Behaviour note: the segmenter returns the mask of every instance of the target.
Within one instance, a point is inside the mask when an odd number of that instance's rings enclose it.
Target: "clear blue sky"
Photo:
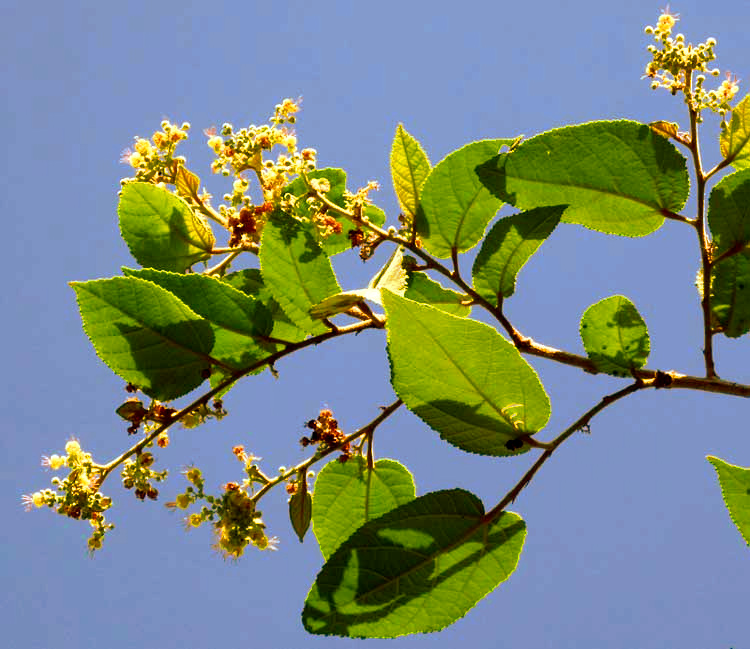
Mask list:
[[[134,135],[149,135],[164,117],[192,122],[194,138],[183,148],[215,195],[225,191],[219,179],[210,177],[202,128],[228,121],[238,125],[263,122],[281,97],[304,97],[297,131],[301,145],[317,147],[321,165],[347,168],[352,188],[374,177],[383,183],[376,201],[394,218],[396,211],[388,166],[390,144],[398,121],[422,141],[433,163],[470,140],[534,134],[560,125],[606,118],[685,120],[682,105],[640,79],[647,57],[643,25],[654,23],[660,7],[652,2],[379,2],[72,2],[6,3],[0,11],[0,50],[4,64],[2,215],[7,269],[0,328],[5,345],[0,483],[4,544],[0,565],[0,622],[8,649],[268,647],[274,649],[363,646],[357,641],[308,636],[299,620],[303,599],[323,561],[311,537],[301,546],[288,526],[284,493],[269,497],[263,510],[271,532],[283,538],[277,553],[249,552],[238,564],[221,560],[204,529],[188,533],[163,504],[183,486],[179,468],[196,461],[214,486],[238,476],[230,446],[242,442],[271,468],[304,458],[297,443],[303,423],[327,404],[350,431],[392,400],[382,334],[372,332],[280,362],[277,382],[266,373],[236,389],[226,401],[231,416],[219,426],[175,433],[158,463],[174,472],[158,503],[139,503],[112,481],[114,530],[95,559],[86,555],[86,527],[43,510],[23,513],[19,495],[48,485],[38,458],[58,451],[72,435],[104,462],[127,445],[125,428],[113,411],[123,398],[122,383],[97,358],[84,335],[68,281],[112,276],[133,263],[118,235],[115,211],[119,179],[129,172],[117,159]],[[643,393],[611,408],[557,454],[513,507],[528,521],[528,539],[517,572],[462,620],[441,634],[372,642],[375,646],[525,648],[750,648],[750,552],[728,519],[706,453],[750,466],[748,403],[735,398],[665,391]],[[582,310],[602,298],[620,292],[632,298],[649,325],[653,348],[648,367],[701,372],[699,308],[693,282],[698,264],[693,233],[670,221],[657,234],[638,240],[617,239],[564,225],[521,275],[518,291],[507,306],[515,324],[541,342],[579,352],[578,323]],[[400,412],[377,432],[377,455],[402,460],[415,474],[418,492],[464,486],[493,504],[521,474],[531,458],[511,461],[466,455],[443,443],[409,412]],[[716,3],[686,1],[673,5],[690,40],[718,37],[718,65],[739,75],[743,96],[750,88],[747,36],[750,6],[745,0]],[[533,359],[554,405],[549,436],[565,426],[619,382]],[[750,383],[748,342],[718,340],[718,371],[725,378]],[[361,286],[374,269],[351,258],[336,262],[345,289]],[[709,122],[705,139],[708,162],[717,158]]]

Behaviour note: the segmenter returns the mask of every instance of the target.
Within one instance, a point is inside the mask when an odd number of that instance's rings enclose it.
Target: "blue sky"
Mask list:
[[[377,178],[383,185],[375,200],[393,219],[397,213],[388,164],[391,139],[399,121],[420,140],[434,163],[469,140],[534,134],[560,125],[609,118],[685,120],[682,104],[640,79],[647,57],[643,25],[656,22],[659,6],[651,2],[478,2],[445,6],[424,2],[132,2],[11,3],[0,10],[0,46],[5,72],[2,215],[9,283],[2,295],[6,361],[0,488],[6,549],[0,560],[0,620],[9,649],[67,649],[96,643],[109,647],[350,647],[360,642],[308,636],[299,622],[302,601],[323,560],[312,538],[299,545],[287,523],[284,493],[269,497],[263,511],[271,532],[283,538],[277,553],[250,552],[238,563],[226,562],[212,550],[208,530],[185,532],[179,517],[162,505],[183,486],[178,469],[196,461],[214,486],[238,476],[230,446],[242,442],[271,468],[301,460],[302,423],[329,405],[349,431],[364,423],[392,399],[382,333],[372,332],[283,361],[278,381],[265,374],[236,389],[226,401],[231,415],[218,426],[176,432],[158,464],[173,471],[159,502],[142,504],[112,482],[114,531],[93,560],[85,551],[86,528],[45,510],[25,514],[19,496],[45,486],[50,478],[39,466],[39,456],[59,452],[72,435],[104,462],[129,442],[114,409],[124,397],[122,383],[98,359],[82,331],[69,281],[113,276],[132,261],[118,233],[115,212],[119,179],[129,173],[117,160],[135,135],[149,135],[164,117],[194,125],[184,152],[211,192],[223,194],[221,178],[211,178],[201,129],[227,121],[240,125],[263,122],[282,97],[304,97],[297,132],[301,144],[318,149],[320,165],[346,168],[352,188]],[[747,403],[736,398],[664,391],[640,394],[609,409],[593,422],[591,436],[576,436],[549,463],[513,507],[529,523],[527,542],[517,572],[462,620],[441,634],[372,642],[378,646],[560,648],[750,647],[747,613],[750,554],[728,518],[706,454],[750,466]],[[508,310],[518,328],[542,342],[580,353],[577,322],[588,305],[617,292],[631,297],[649,325],[652,351],[648,367],[701,373],[701,322],[693,280],[698,264],[693,234],[672,221],[654,235],[636,240],[609,238],[574,226],[562,226],[523,272]],[[376,453],[401,460],[415,475],[419,494],[449,486],[470,489],[492,504],[516,481],[530,461],[470,457],[445,444],[412,414],[401,411],[378,431]],[[747,28],[750,6],[745,0],[727,0],[719,6],[690,1],[673,6],[690,41],[718,38],[718,66],[738,74],[748,92]],[[548,438],[621,383],[533,358],[553,403]],[[718,371],[724,378],[750,383],[748,341],[717,340]],[[375,270],[352,257],[335,261],[343,288],[358,288]],[[709,163],[717,159],[714,121],[706,121],[704,153]]]

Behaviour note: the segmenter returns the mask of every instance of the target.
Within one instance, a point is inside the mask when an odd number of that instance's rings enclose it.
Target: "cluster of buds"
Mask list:
[[[729,103],[739,89],[738,80],[729,73],[717,90],[706,90],[704,86],[707,74],[716,77],[721,73],[718,68],[709,69],[707,65],[716,58],[715,49],[717,42],[713,37],[695,46],[685,42],[684,34],[677,34],[672,38],[672,30],[680,15],[670,13],[668,7],[660,15],[656,26],[646,26],[645,32],[653,36],[659,46],[651,45],[647,47],[653,58],[646,66],[645,76],[650,79],[652,89],[665,88],[674,95],[678,92],[684,93],[686,102],[697,115],[699,120],[701,111],[707,108],[719,114],[723,119],[727,112],[731,110]],[[690,86],[690,81],[694,79],[694,86]],[[694,71],[699,73],[693,77]]]
[[[241,208],[239,211],[233,210],[231,214],[227,212],[224,215],[227,220],[227,226],[230,231],[230,238],[227,244],[231,247],[235,247],[259,242],[260,238],[262,225],[265,221],[265,215],[273,210],[273,203],[267,202],[259,206],[255,206],[249,205]]]
[[[202,404],[192,410],[181,418],[180,423],[184,428],[195,428],[201,425],[210,419],[220,420],[228,414],[224,407],[223,400],[215,398],[210,406]]]
[[[121,158],[121,162],[128,164],[135,169],[135,177],[131,180],[151,182],[173,182],[177,168],[185,163],[185,158],[174,156],[176,145],[181,141],[187,139],[190,124],[186,122],[178,126],[164,119],[161,123],[161,130],[154,132],[150,140],[140,137],[136,137],[134,147],[123,150]]]
[[[312,432],[309,437],[304,435],[300,440],[301,445],[305,447],[318,444],[318,452],[323,453],[332,448],[339,448],[341,451],[338,461],[343,463],[349,460],[352,454],[351,447],[348,442],[345,443],[346,436],[338,426],[338,421],[333,417],[333,413],[327,409],[322,409],[317,419],[309,420],[306,425]]]
[[[161,482],[165,480],[168,474],[166,470],[161,472],[155,471],[152,467],[154,460],[154,456],[149,452],[140,452],[133,459],[129,459],[125,462],[121,473],[123,485],[127,490],[134,489],[135,497],[142,501],[148,498],[155,501],[158,497],[158,489],[153,486],[152,482]]]
[[[278,541],[275,537],[267,538],[261,512],[256,509],[256,503],[252,494],[255,484],[266,484],[271,480],[260,471],[257,462],[259,458],[247,453],[243,446],[234,446],[233,451],[234,455],[243,465],[247,477],[241,483],[229,482],[223,486],[222,494],[215,496],[205,493],[205,482],[199,468],[193,466],[183,473],[190,484],[184,493],[180,494],[167,506],[184,510],[199,501],[205,502],[200,511],[190,514],[186,519],[187,528],[196,528],[210,520],[216,535],[216,548],[227,557],[238,558],[243,554],[246,547],[251,544],[262,550],[268,549],[275,550]]]
[[[114,525],[106,522],[104,512],[112,506],[112,500],[99,492],[101,477],[100,469],[93,462],[90,454],[83,451],[77,440],[69,440],[65,447],[65,455],[55,454],[42,458],[42,464],[55,472],[66,467],[69,471],[68,476],[64,478],[54,477],[51,482],[54,488],[42,490],[22,497],[22,503],[27,510],[46,506],[54,509],[60,514],[78,520],[88,520],[93,529],[92,535],[89,539],[88,546],[91,551],[101,548],[103,537]]]

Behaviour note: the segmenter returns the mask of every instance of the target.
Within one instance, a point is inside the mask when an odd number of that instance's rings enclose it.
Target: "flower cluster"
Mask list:
[[[64,455],[55,454],[42,458],[42,464],[55,472],[66,467],[69,471],[68,476],[64,478],[54,477],[51,482],[54,488],[42,490],[22,497],[22,503],[27,510],[44,506],[56,509],[57,513],[78,520],[88,520],[93,528],[92,534],[87,544],[91,552],[101,548],[103,537],[114,525],[105,521],[104,512],[112,506],[112,499],[98,492],[101,479],[100,468],[94,464],[90,454],[83,451],[78,441],[73,439],[67,442]]]
[[[339,448],[342,452],[337,461],[344,463],[349,460],[352,454],[351,447],[348,442],[345,443],[346,436],[338,426],[338,421],[333,417],[333,413],[327,409],[321,410],[317,419],[313,419],[307,422],[306,427],[312,431],[309,437],[303,436],[300,440],[301,445],[304,447],[311,445],[319,444],[318,453],[322,453],[332,448]]]
[[[150,140],[140,137],[136,137],[134,146],[123,151],[121,161],[130,165],[135,169],[135,177],[131,180],[151,182],[174,182],[177,168],[185,163],[185,158],[173,156],[177,144],[188,137],[187,132],[190,128],[190,124],[186,122],[179,126],[163,119],[161,125],[161,130],[154,132]]]
[[[738,80],[729,73],[717,90],[706,90],[704,86],[707,74],[716,77],[721,73],[718,68],[709,69],[707,65],[716,58],[715,49],[717,42],[713,37],[695,46],[685,42],[684,34],[677,34],[672,38],[672,30],[680,15],[670,13],[667,7],[660,15],[656,26],[649,26],[645,28],[646,33],[652,35],[659,46],[651,45],[647,47],[653,58],[646,66],[645,76],[651,80],[651,88],[656,89],[661,87],[668,90],[674,95],[678,92],[684,93],[686,102],[697,114],[699,121],[701,111],[707,108],[723,117],[731,110],[729,103],[739,89]],[[694,72],[700,73],[693,77]]]
[[[266,484],[271,481],[260,470],[257,464],[259,458],[247,453],[243,446],[235,446],[232,452],[243,465],[247,477],[241,483],[229,482],[224,485],[222,495],[215,496],[205,493],[205,481],[199,468],[193,467],[186,470],[184,474],[190,484],[184,493],[179,494],[168,506],[178,509],[186,509],[199,501],[205,502],[200,511],[189,515],[186,519],[187,528],[199,527],[205,522],[210,521],[216,535],[216,548],[227,557],[238,558],[243,554],[246,547],[250,544],[261,550],[275,550],[278,542],[277,537],[267,538],[261,512],[256,509],[256,501],[252,494],[255,484]]]
[[[161,482],[165,480],[168,474],[167,470],[159,472],[153,469],[154,457],[151,452],[141,452],[136,454],[135,458],[126,460],[121,473],[123,485],[127,490],[134,489],[135,497],[143,501],[147,497],[152,500],[158,499],[158,489],[153,486],[152,482]]]
[[[149,423],[156,425],[161,425],[170,422],[173,416],[177,411],[173,408],[166,406],[154,400],[148,408],[144,407],[143,403],[138,399],[134,397],[128,399],[116,409],[116,413],[131,424],[127,429],[128,434],[135,434],[143,423],[146,422],[146,432],[149,432]]]

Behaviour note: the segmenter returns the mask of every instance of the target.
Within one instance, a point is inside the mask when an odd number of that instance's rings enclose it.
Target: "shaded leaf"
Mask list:
[[[123,187],[118,207],[119,222],[122,235],[132,255],[141,266],[178,272],[182,272],[197,262],[208,259],[215,242],[214,236],[206,222],[192,211],[184,201],[167,190],[145,182],[131,182]]]
[[[730,159],[731,164],[737,169],[742,169],[750,167],[750,94],[744,97],[733,109],[727,128],[720,133],[720,150],[723,157]]]
[[[84,328],[98,355],[119,377],[139,387],[149,396],[164,401],[179,397],[199,386],[206,378],[204,372],[217,361],[209,355],[215,342],[211,324],[200,317],[170,292],[151,282],[133,277],[115,277],[85,282],[73,282],[70,286],[75,290]]]
[[[419,201],[419,192],[431,169],[431,165],[427,156],[419,142],[399,124],[397,127],[391,149],[390,160],[391,173],[395,192],[402,210],[407,215],[413,218],[416,214]]]
[[[707,456],[708,461],[713,465],[717,473],[722,492],[723,499],[732,519],[746,543],[750,546],[750,469],[730,464],[714,456]]]
[[[275,212],[264,227],[261,242],[260,256],[261,272],[264,283],[294,325],[309,334],[321,333],[327,330],[324,324],[310,317],[310,308],[329,296],[341,292],[328,258],[305,226],[294,218],[281,212]]]
[[[732,256],[720,262],[712,269],[711,290],[711,303],[712,313],[725,335],[733,338],[741,336],[750,331],[750,256],[746,251]]]
[[[298,491],[292,494],[289,500],[289,512],[290,518],[293,528],[299,539],[302,543],[310,525],[312,513],[312,498],[307,489],[305,476],[303,475],[298,481]]]
[[[505,443],[538,432],[546,423],[550,414],[549,400],[535,372],[514,347],[489,325],[450,315],[430,306],[420,304],[384,291],[383,300],[387,315],[388,349],[391,366],[391,381],[397,394],[409,408],[450,443],[469,452],[491,455],[508,455],[529,450],[525,443],[517,450],[509,450]]]
[[[354,637],[395,637],[408,634],[438,631],[460,619],[484,597],[512,574],[517,566],[526,535],[526,525],[519,515],[507,511],[491,522],[484,520],[484,509],[480,500],[470,492],[454,489],[426,494],[364,525],[338,548],[321,570],[306,600],[302,615],[304,626],[310,633]]]
[[[276,346],[264,341],[271,334],[273,322],[269,310],[259,301],[241,292],[219,279],[199,274],[180,274],[150,269],[136,270],[123,268],[124,275],[150,281],[168,290],[198,315],[210,322],[214,336],[214,344],[211,350],[211,356],[221,361],[228,367],[240,369],[268,356],[276,351]]]
[[[589,307],[582,316],[580,327],[580,334],[587,354],[599,371],[621,377],[630,376],[633,370],[641,368],[646,362],[650,351],[650,341],[646,324],[634,305],[627,297],[616,295],[604,299]]]
[[[733,248],[742,250],[750,241],[750,168],[726,176],[713,187],[709,196],[708,221],[716,248],[715,256]]]
[[[488,223],[498,210],[502,203],[485,188],[477,176],[476,168],[498,153],[500,146],[513,144],[512,139],[494,139],[470,143],[450,154],[435,166],[425,181],[421,191],[420,206],[416,221],[417,231],[426,250],[440,258],[450,257],[452,248],[462,253],[477,244],[482,237]]]
[[[378,517],[393,509],[415,498],[415,485],[411,473],[398,461],[387,459],[380,459],[375,462],[372,470],[368,469],[366,459],[361,456],[354,456],[344,463],[334,460],[326,464],[316,478],[313,499],[313,530],[323,555],[326,559],[356,530],[370,520]]]
[[[243,269],[226,275],[221,279],[231,286],[256,299],[263,303],[270,312],[273,322],[273,327],[271,335],[273,338],[290,342],[297,342],[305,339],[306,333],[294,325],[290,320],[264,283],[259,269]]]
[[[517,274],[529,259],[552,232],[559,222],[566,206],[554,206],[538,208],[501,219],[497,222],[486,236],[473,266],[474,289],[492,304],[497,304],[498,296],[509,297],[514,293]]]
[[[653,132],[647,125],[625,120],[594,122],[551,130],[524,141],[513,152],[497,156],[477,170],[482,181],[498,198],[524,210],[547,205],[568,205],[562,220],[606,233],[627,236],[642,236],[653,232],[663,224],[665,211],[678,213],[688,197],[689,183],[685,159],[671,142]]]

